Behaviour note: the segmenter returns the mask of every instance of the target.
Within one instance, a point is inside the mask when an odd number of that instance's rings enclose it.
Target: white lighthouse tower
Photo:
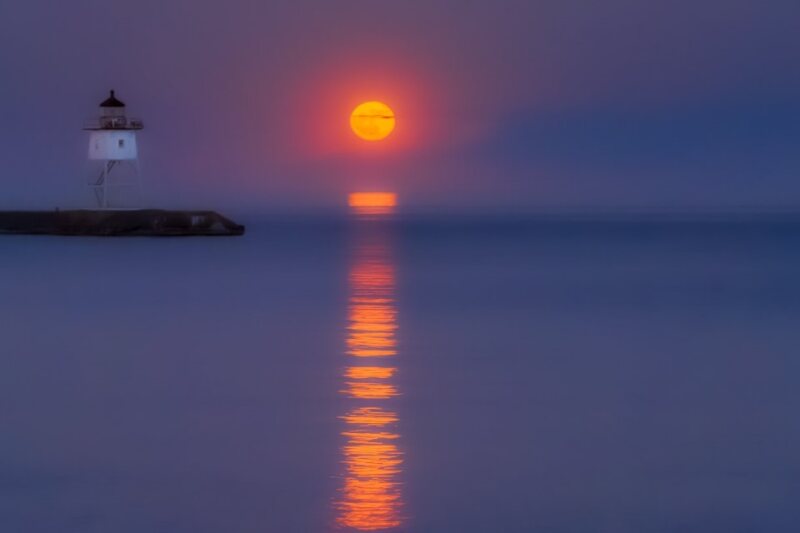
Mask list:
[[[112,203],[119,203],[122,199],[123,189],[134,188],[140,195],[141,189],[139,177],[136,131],[144,128],[141,120],[126,117],[125,104],[116,98],[112,89],[109,97],[100,104],[101,116],[83,129],[90,132],[88,156],[90,160],[100,162],[102,166],[98,177],[91,179],[90,184],[94,191],[99,207],[105,209],[112,207]]]

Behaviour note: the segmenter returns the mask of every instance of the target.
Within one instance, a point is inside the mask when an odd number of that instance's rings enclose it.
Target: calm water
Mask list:
[[[248,532],[402,531],[407,532],[797,532],[800,521],[800,217],[551,217],[529,218],[280,218],[247,220],[249,233],[242,239],[108,239],[7,236],[0,239],[0,531],[33,533]]]

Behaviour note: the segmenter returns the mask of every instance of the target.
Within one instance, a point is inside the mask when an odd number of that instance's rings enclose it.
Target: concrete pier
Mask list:
[[[245,228],[216,212],[199,210],[195,211],[148,209],[85,209],[80,210],[28,211],[0,211],[0,234],[29,234],[79,236],[239,236],[244,234]]]

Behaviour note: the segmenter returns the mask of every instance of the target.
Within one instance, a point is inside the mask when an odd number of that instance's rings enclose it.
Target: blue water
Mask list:
[[[2,236],[0,248],[0,532],[51,533],[404,531],[409,532],[795,532],[800,530],[800,217],[794,215],[738,216],[338,217],[250,217],[245,238],[123,239]]]

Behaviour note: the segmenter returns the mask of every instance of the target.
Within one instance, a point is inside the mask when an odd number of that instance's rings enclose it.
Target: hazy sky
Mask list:
[[[148,193],[158,205],[295,208],[341,205],[349,190],[396,190],[405,206],[483,206],[800,205],[800,3],[796,0],[658,0],[393,1],[135,0],[0,0],[0,206],[68,206],[89,202],[86,161],[87,135],[81,128],[111,87],[146,124],[139,141],[143,177]],[[383,99],[396,110],[398,129],[384,144],[370,145],[356,139],[348,129],[349,110],[364,99]]]

